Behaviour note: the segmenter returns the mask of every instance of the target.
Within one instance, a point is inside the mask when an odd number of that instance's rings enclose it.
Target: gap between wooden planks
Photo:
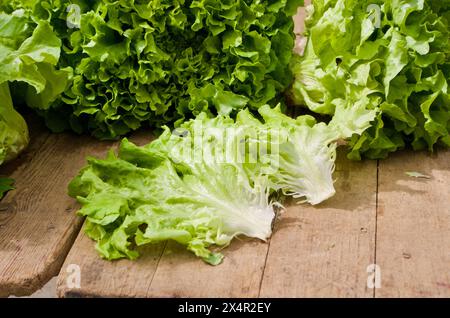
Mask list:
[[[15,179],[16,190],[9,192],[0,204],[0,297],[29,295],[44,285],[47,281],[58,273],[70,248],[78,233],[83,221],[75,215],[75,202],[67,196],[67,184],[85,163],[86,155],[99,155],[104,153],[111,143],[104,143],[88,138],[68,134],[50,135],[42,126],[31,124],[31,132],[32,140],[29,148],[19,159],[1,168],[1,173]]]

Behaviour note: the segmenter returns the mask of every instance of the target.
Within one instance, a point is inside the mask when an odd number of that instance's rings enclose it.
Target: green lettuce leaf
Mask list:
[[[200,161],[189,169],[175,164],[159,151],[160,146],[156,143],[143,147],[138,147],[126,140],[122,141],[118,155],[112,153],[104,160],[89,158],[89,164],[69,186],[70,195],[77,197],[83,206],[79,214],[86,217],[86,231],[89,236],[97,241],[97,249],[103,257],[109,260],[126,257],[133,259],[139,256],[135,246],[164,241],[171,239],[181,244],[208,263],[216,265],[222,261],[222,255],[207,248],[212,245],[226,247],[235,236],[244,235],[264,240],[270,237],[274,212],[273,204],[268,201],[268,179],[263,177],[250,180],[239,163],[220,163]]]
[[[16,157],[27,145],[29,141],[28,129],[24,119],[15,111],[9,86],[15,86],[18,82],[26,84],[25,89],[19,92],[19,97],[26,100],[29,104],[37,108],[47,108],[65,90],[70,74],[70,70],[56,70],[54,66],[58,63],[61,43],[48,22],[43,20],[34,21],[30,16],[30,11],[22,9],[14,10],[13,3],[5,4],[1,1],[0,6],[0,164]]]
[[[21,9],[11,12],[13,13],[0,12],[0,83],[17,81],[27,83],[30,87],[26,94],[28,100],[32,106],[40,108],[47,108],[65,89],[69,78],[70,70],[55,70],[54,66],[59,62],[61,41],[57,36],[48,22],[43,20],[35,22],[29,17],[29,12]]]
[[[314,1],[309,8],[306,34],[308,41],[304,56],[295,58],[291,65],[296,78],[290,93],[296,103],[305,105],[312,111],[322,114],[344,117],[336,106],[344,101],[350,106],[365,100],[367,110],[377,110],[378,115],[372,126],[359,136],[353,136],[350,141],[351,151],[348,157],[359,160],[363,156],[370,158],[385,158],[388,154],[408,145],[417,150],[426,149],[433,150],[437,144],[450,146],[450,97],[448,87],[450,75],[450,32],[449,23],[450,1],[418,0],[361,1],[345,0]]]
[[[41,106],[52,99],[47,97],[43,100],[32,98],[30,104],[42,110],[50,128],[59,131],[70,128],[78,132],[89,132],[100,138],[115,138],[138,128],[143,125],[160,126],[170,123],[180,123],[186,118],[191,118],[203,112],[213,115],[234,115],[246,106],[257,108],[267,103],[275,103],[282,98],[282,93],[291,83],[293,78],[289,66],[294,45],[293,21],[292,17],[303,0],[235,0],[231,1],[213,0],[193,0],[129,1],[46,0],[42,1],[17,1],[27,8],[33,7],[33,16],[36,20],[49,22],[62,41],[63,50],[58,65],[59,70],[72,69],[74,74],[63,94],[53,102],[50,108]],[[55,84],[60,82],[52,75]]]
[[[239,112],[235,121],[229,116],[211,116],[204,112],[171,131],[166,125],[163,133],[154,141],[140,148],[124,138],[117,155],[112,151],[105,160],[89,158],[88,164],[70,184],[68,193],[83,205],[78,214],[86,217],[86,233],[97,242],[97,249],[102,257],[110,260],[126,257],[132,259],[138,257],[137,246],[174,239],[208,263],[215,265],[221,262],[223,255],[210,251],[209,246],[227,246],[233,238],[240,235],[266,240],[270,237],[276,203],[270,199],[279,192],[313,204],[318,204],[334,195],[333,174],[338,139],[348,138],[365,130],[376,117],[376,111],[366,111],[363,102],[349,109],[344,105],[337,105],[348,115],[336,118],[328,124],[318,123],[311,116],[301,116],[294,120],[282,113],[280,107],[272,108],[266,105],[258,109],[262,119],[256,118],[247,108]]]
[[[336,116],[329,124],[317,123],[315,119],[309,116],[301,116],[295,119],[283,114],[280,107],[272,108],[267,105],[259,108],[260,121],[246,109],[237,114],[236,122],[230,118],[221,116],[210,119],[206,114],[202,114],[195,119],[185,122],[172,133],[168,128],[151,146],[156,147],[177,165],[189,170],[195,170],[198,159],[216,162],[242,162],[250,178],[258,178],[261,174],[269,179],[272,193],[280,190],[285,194],[312,204],[319,204],[335,194],[333,175],[335,163],[337,142],[360,134],[370,127],[377,115],[376,110],[367,110],[364,99],[351,107],[344,104],[336,105],[341,111],[342,116]]]
[[[321,203],[335,194],[333,175],[335,165],[337,142],[362,133],[369,127],[376,116],[376,111],[369,111],[365,109],[365,104],[361,103],[350,108],[344,105],[339,105],[345,115],[341,117],[335,117],[329,124],[319,123],[311,116],[301,116],[295,119],[283,114],[279,107],[273,108],[266,106],[260,108],[259,112],[265,124],[257,123],[248,112],[243,111],[238,114],[237,122],[242,125],[248,124],[257,127],[261,137],[257,139],[260,148],[270,144],[270,150],[262,152],[263,156],[258,160],[265,166],[263,170],[272,182],[274,190],[281,190],[284,194],[314,205]],[[270,134],[269,142],[264,143],[267,138]],[[258,170],[262,167],[255,166]]]
[[[21,115],[17,113],[13,106],[8,83],[4,83],[0,84],[0,165],[17,157],[27,146],[29,142],[29,136],[27,124]]]
[[[4,178],[0,177],[0,199],[2,199],[7,192],[13,190],[14,188],[14,180],[9,178]]]

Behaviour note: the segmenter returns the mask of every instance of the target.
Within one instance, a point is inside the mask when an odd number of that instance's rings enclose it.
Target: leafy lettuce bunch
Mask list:
[[[43,20],[33,20],[30,15],[30,10],[16,9],[14,3],[0,1],[0,164],[15,158],[27,145],[29,140],[27,124],[15,109],[13,103],[17,100],[25,100],[31,105],[38,107],[44,107],[50,105],[64,90],[70,76],[70,69],[55,70],[55,66],[58,62],[61,43],[48,22]],[[14,99],[10,95],[16,95]]]
[[[448,87],[450,75],[450,27],[450,0],[390,0],[386,1],[370,0],[359,1],[349,0],[317,0],[309,8],[309,16],[306,23],[308,42],[304,55],[292,62],[296,80],[290,92],[297,104],[303,104],[313,111],[322,114],[340,116],[337,105],[346,104],[350,106],[366,98],[366,108],[379,110],[379,114],[372,127],[360,136],[354,136],[350,143],[352,150],[349,156],[354,159],[360,159],[362,155],[371,158],[383,158],[400,148],[410,145],[415,149],[433,149],[436,144],[440,144],[450,146],[450,97]]]
[[[227,115],[248,106],[255,108],[276,100],[291,82],[292,76],[289,67],[294,44],[293,21],[292,17],[303,0],[161,0],[155,1],[131,0],[72,0],[34,1],[34,16],[48,21],[55,29],[63,42],[63,51],[59,64],[60,68],[70,67],[75,72],[71,84],[57,101],[45,112],[48,125],[56,131],[69,127],[78,132],[88,131],[100,138],[114,138],[136,129],[144,123],[158,126],[203,113]],[[23,0],[28,7],[30,2]]]
[[[376,111],[368,111],[363,107],[341,110],[348,116],[338,117],[328,124],[318,123],[309,115],[293,119],[283,114],[279,107],[271,108],[266,105],[259,109],[262,120],[258,119],[246,109],[239,112],[236,121],[227,116],[211,117],[204,113],[184,123],[172,131],[166,126],[162,135],[147,145],[139,147],[124,139],[116,156],[112,151],[105,160],[90,158],[87,166],[70,184],[68,192],[82,204],[79,214],[86,217],[86,233],[97,242],[97,249],[105,259],[114,259],[126,257],[133,259],[137,257],[137,246],[171,239],[186,246],[191,251],[208,263],[215,265],[221,262],[223,255],[209,250],[210,245],[227,246],[237,234],[264,240],[270,238],[276,203],[272,197],[280,192],[316,205],[334,195],[333,174],[337,142],[365,130],[376,116]]]

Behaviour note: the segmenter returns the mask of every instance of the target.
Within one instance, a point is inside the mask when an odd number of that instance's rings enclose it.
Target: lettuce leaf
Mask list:
[[[268,201],[268,179],[263,177],[250,180],[239,163],[217,163],[200,161],[189,170],[176,165],[160,152],[156,143],[143,147],[138,147],[126,140],[122,141],[117,157],[112,151],[106,160],[89,159],[89,164],[69,186],[70,195],[78,198],[83,207],[78,213],[86,218],[86,233],[97,242],[97,249],[103,257],[109,260],[126,257],[133,259],[138,256],[135,246],[164,241],[171,239],[181,244],[208,263],[216,265],[222,261],[222,254],[210,251],[208,247],[213,245],[226,247],[235,236],[242,235],[265,240],[271,235],[274,212],[274,204]]]
[[[370,158],[385,158],[388,154],[408,145],[417,150],[426,148],[432,151],[437,144],[450,146],[450,97],[448,89],[448,83],[450,76],[450,30],[449,26],[450,8],[450,1],[420,0],[359,1],[345,0],[323,0],[313,2],[308,11],[307,28],[308,44],[303,56],[295,58],[291,66],[296,78],[290,93],[296,103],[305,105],[311,110],[317,113],[343,117],[336,105],[344,102],[350,106],[365,98],[367,110],[377,109],[378,115],[372,126],[360,136],[354,135],[350,141],[351,151],[348,157],[359,160],[363,156]]]
[[[151,146],[156,147],[177,165],[189,170],[195,169],[198,159],[213,162],[240,162],[251,179],[257,178],[262,175],[269,179],[271,192],[282,191],[284,194],[314,205],[321,203],[335,194],[333,175],[336,155],[337,142],[362,133],[371,126],[377,115],[377,111],[365,109],[365,99],[350,107],[338,105],[342,116],[336,116],[329,124],[319,123],[310,116],[301,116],[295,119],[283,114],[280,107],[272,108],[266,105],[258,109],[262,120],[256,118],[247,108],[239,112],[235,122],[232,118],[222,116],[210,118],[205,114],[199,115],[196,119],[185,122],[172,133],[168,128]]]
[[[267,143],[262,145],[269,135],[270,150],[262,152],[263,156],[259,160],[266,174],[272,182],[272,188],[277,191],[281,190],[284,194],[314,205],[321,203],[335,194],[333,175],[335,165],[337,142],[341,140],[345,140],[364,131],[369,127],[376,116],[376,111],[366,110],[363,102],[349,109],[341,105],[342,111],[346,116],[336,117],[328,124],[318,122],[311,116],[301,116],[294,119],[282,113],[280,107],[272,108],[265,106],[258,110],[265,123],[259,123],[253,119],[248,111],[243,111],[238,114],[237,123],[243,125],[247,124],[258,127],[258,134],[263,137],[258,138],[259,148],[267,147]],[[256,166],[256,170],[261,170],[261,167]]]
[[[14,180],[9,178],[4,178],[0,177],[0,199],[2,199],[7,192],[14,189]]]
[[[126,257],[132,259],[138,257],[137,246],[164,241],[171,239],[181,244],[208,263],[216,265],[222,261],[222,255],[207,248],[213,245],[226,247],[235,236],[242,235],[265,240],[270,237],[276,203],[270,199],[280,191],[309,203],[318,204],[335,194],[332,177],[338,140],[348,138],[365,130],[376,116],[376,111],[368,111],[360,103],[350,110],[341,105],[346,116],[336,118],[328,124],[318,123],[311,116],[301,116],[296,119],[284,115],[279,107],[273,108],[267,105],[258,109],[263,120],[257,118],[247,109],[240,111],[235,120],[228,116],[212,117],[205,113],[185,122],[172,132],[166,125],[163,133],[154,141],[140,148],[124,138],[117,155],[112,151],[106,159],[88,159],[88,164],[70,184],[68,193],[83,205],[78,214],[86,217],[86,233],[97,242],[97,249],[102,257],[110,260]]]

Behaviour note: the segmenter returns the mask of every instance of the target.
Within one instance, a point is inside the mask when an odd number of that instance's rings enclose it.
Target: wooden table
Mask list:
[[[246,239],[236,240],[224,251],[225,259],[222,265],[215,267],[207,265],[173,242],[146,247],[138,261],[123,260],[114,262],[101,260],[94,249],[94,243],[81,232],[83,219],[74,215],[79,206],[67,194],[67,184],[85,164],[86,155],[103,156],[113,143],[68,134],[50,135],[40,124],[32,124],[32,142],[27,152],[11,164],[1,167],[0,174],[14,177],[17,190],[10,192],[0,203],[0,296],[17,295],[28,295],[40,288],[53,276],[58,275],[58,295],[62,297],[114,296],[135,297],[396,297],[450,297],[450,151],[439,151],[433,154],[425,153],[400,152],[383,161],[350,162],[340,153],[335,174],[337,195],[322,205],[315,207],[304,205],[291,206],[276,220],[273,238],[267,243]],[[150,136],[144,132],[133,137],[135,142],[142,144],[150,141]],[[418,179],[407,176],[406,171],[416,171],[430,176],[430,179]],[[79,270],[80,276],[79,287],[75,275]],[[368,284],[375,277],[378,284]]]

